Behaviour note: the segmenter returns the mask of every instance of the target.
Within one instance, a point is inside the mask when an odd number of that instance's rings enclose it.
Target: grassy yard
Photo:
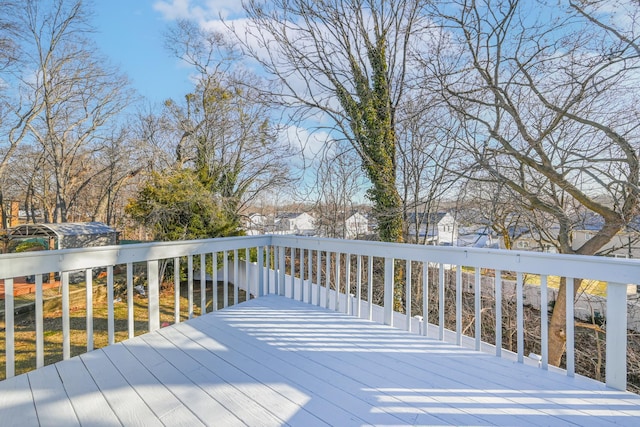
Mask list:
[[[57,288],[44,291],[44,352],[45,364],[50,364],[62,360],[62,322],[61,299]],[[16,374],[27,372],[36,368],[35,341],[35,325],[34,312],[15,316],[15,344]],[[86,313],[86,288],[84,284],[70,285],[70,302],[71,356],[87,352]],[[95,282],[93,289],[93,301],[94,349],[106,346],[108,341],[107,324],[107,309],[106,286]],[[115,328],[115,341],[121,341],[128,338],[128,329],[126,295],[118,296],[114,306]],[[136,294],[134,300],[135,336],[148,332],[148,302],[146,298]],[[160,297],[160,322],[172,324],[175,320],[174,297],[174,290],[172,285],[161,290]],[[0,325],[0,380],[5,378],[5,328],[3,315]],[[181,286],[180,311],[181,319],[186,320],[188,316],[188,301],[186,297],[186,283]],[[194,288],[194,312],[196,316],[200,315],[200,288],[197,284]],[[15,307],[34,302],[34,294],[16,297]],[[212,311],[212,286],[209,282],[206,291],[208,304],[206,312]],[[219,309],[223,306],[223,286],[220,282],[217,287]],[[233,305],[233,287],[229,285],[229,305]],[[245,301],[245,292],[239,290],[239,301]],[[5,309],[3,300],[1,310]]]
[[[599,296],[606,297],[606,282],[591,280],[583,280],[579,292]],[[525,274],[523,280],[525,285],[533,285],[540,286],[540,275]],[[560,282],[560,276],[548,276],[547,281],[548,287],[558,289]],[[516,280],[516,275],[503,272],[503,280]],[[474,268],[462,266],[463,272],[471,274],[474,273]],[[493,270],[489,270],[492,277],[493,275]],[[485,273],[483,269],[483,276]]]
[[[606,290],[607,286],[606,282],[586,279],[582,281],[579,292],[604,297],[606,297]],[[526,284],[540,286],[540,275],[525,275],[524,282]],[[556,276],[547,276],[547,283],[550,288],[559,288],[560,281],[560,277]]]

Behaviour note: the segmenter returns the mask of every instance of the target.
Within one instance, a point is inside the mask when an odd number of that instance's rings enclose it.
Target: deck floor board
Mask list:
[[[216,312],[0,382],[0,424],[9,426],[38,425],[212,425],[217,426],[436,425],[578,425],[583,426],[640,425],[640,396],[606,388],[603,384],[580,377],[571,378],[395,329],[282,297],[265,296]]]
[[[87,368],[96,384],[122,424],[129,426],[160,426],[163,424],[153,412],[145,401],[136,391],[124,376],[120,372],[103,350],[96,350],[79,356]],[[39,371],[37,370],[29,374],[37,375]],[[58,363],[67,363],[66,360]]]
[[[48,365],[36,371],[28,372],[30,386],[33,394],[33,398],[40,425],[44,427],[49,426],[59,426],[63,420],[65,425],[71,427],[80,425],[80,424],[64,386],[55,365]]]
[[[29,382],[28,375],[20,375],[0,382],[0,419],[8,425],[38,425],[38,419]]]
[[[80,425],[105,426],[110,426],[118,424],[119,420],[113,411],[95,383],[80,358],[72,358],[67,363],[63,363],[56,365],[57,371],[76,414]]]

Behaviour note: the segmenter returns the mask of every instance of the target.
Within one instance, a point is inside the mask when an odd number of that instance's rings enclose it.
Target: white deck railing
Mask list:
[[[5,282],[5,349],[0,354],[5,360],[7,378],[15,375],[15,329],[13,285],[16,278],[35,274],[35,339],[36,367],[44,366],[43,299],[43,275],[59,271],[62,306],[62,351],[64,360],[71,357],[69,294],[69,272],[85,270],[87,351],[93,350],[93,269],[104,268],[107,274],[108,344],[115,342],[114,295],[114,266],[126,265],[128,336],[134,336],[133,301],[134,264],[146,263],[148,306],[148,331],[160,328],[160,290],[159,265],[162,260],[171,260],[175,268],[174,282],[179,283],[179,265],[186,260],[187,280],[188,318],[193,316],[194,258],[210,267],[211,261],[221,258],[213,277],[225,283],[234,283],[234,303],[238,303],[238,289],[244,289],[254,297],[275,293],[357,316],[371,319],[443,340],[452,335],[458,345],[470,340],[462,334],[463,268],[473,276],[474,310],[473,344],[476,350],[487,348],[481,341],[481,317],[483,288],[480,271],[486,269],[496,272],[492,292],[496,301],[502,301],[502,271],[515,275],[517,342],[516,360],[524,363],[524,274],[540,275],[540,307],[547,307],[549,293],[547,278],[551,276],[566,277],[569,289],[573,284],[572,278],[599,280],[607,283],[606,318],[606,385],[616,389],[625,390],[627,377],[627,285],[640,283],[640,261],[608,258],[466,248],[425,246],[361,241],[282,236],[251,236],[192,241],[157,243],[0,255],[0,278]],[[574,301],[568,297],[566,335],[567,375],[575,376]],[[445,273],[455,275],[455,332],[445,329]],[[438,302],[436,326],[421,325],[411,307],[420,307],[421,313],[429,313],[429,282],[437,287]],[[548,318],[547,310],[541,309],[541,369],[549,369],[547,356]],[[203,313],[208,302],[205,290],[206,270],[201,268],[199,275],[201,290],[200,306]],[[394,301],[394,284],[395,280],[403,280],[405,301]],[[502,331],[501,305],[495,303],[495,331]],[[180,322],[179,287],[175,288],[175,321]],[[494,339],[496,355],[502,355],[502,334],[497,334]],[[395,274],[398,267],[411,280],[398,279]],[[217,292],[212,293],[213,310],[219,307]],[[223,308],[228,304],[228,287],[224,286]],[[378,305],[374,305],[374,288],[381,292]],[[422,300],[411,302],[417,286]],[[401,304],[404,314],[394,311]]]

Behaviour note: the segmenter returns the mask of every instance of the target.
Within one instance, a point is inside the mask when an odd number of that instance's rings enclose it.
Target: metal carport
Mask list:
[[[90,222],[86,223],[61,223],[39,224],[22,224],[9,230],[9,239],[46,238],[49,242],[49,249],[63,249],[115,245],[117,242],[117,233],[115,229],[101,222]]]

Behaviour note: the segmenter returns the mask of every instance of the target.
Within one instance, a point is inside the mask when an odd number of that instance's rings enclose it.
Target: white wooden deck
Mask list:
[[[0,382],[0,426],[96,426],[211,425],[215,426],[414,425],[627,425],[640,426],[640,396],[608,389],[604,385],[582,378],[571,378],[461,348],[277,296],[267,296],[151,333]]]

